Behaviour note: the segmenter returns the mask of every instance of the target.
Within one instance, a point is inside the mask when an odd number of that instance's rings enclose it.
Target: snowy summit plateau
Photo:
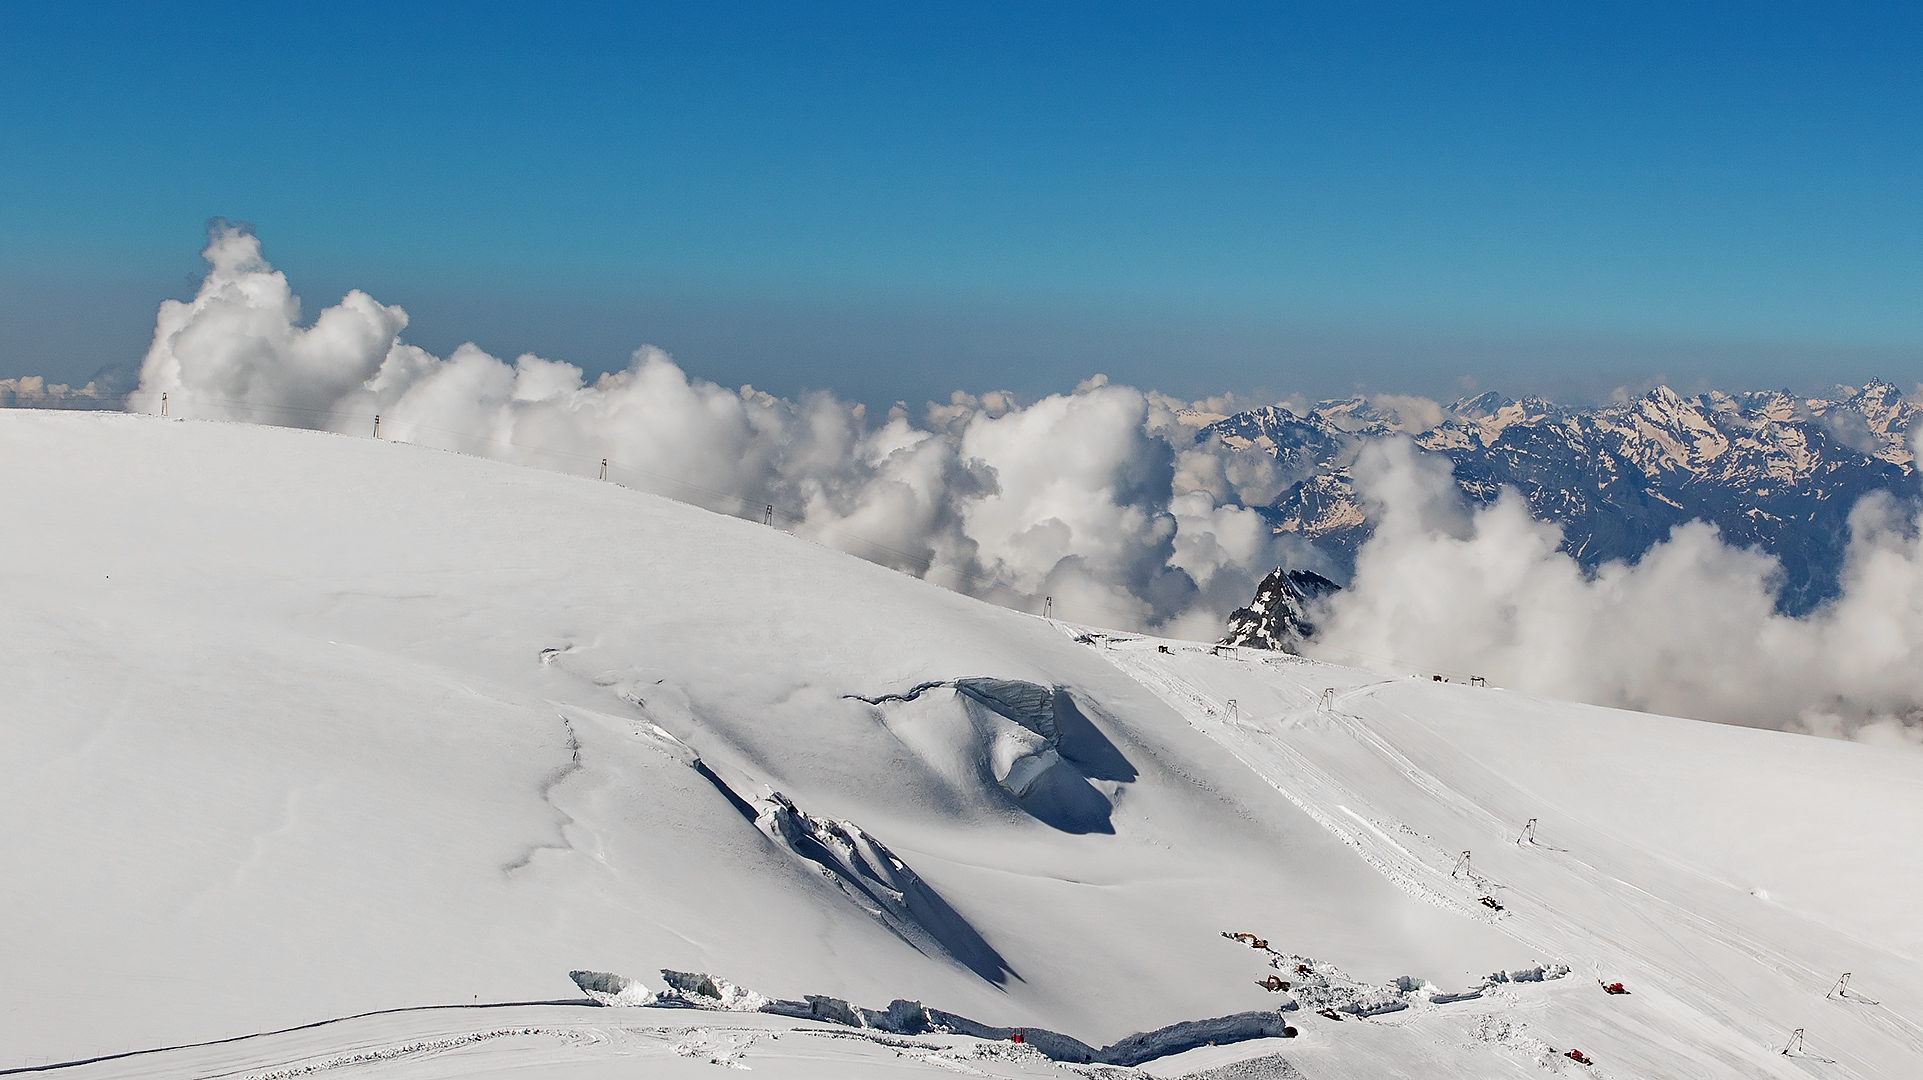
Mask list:
[[[1281,653],[1124,633],[1005,610],[781,531],[597,480],[362,436],[136,414],[0,410],[6,706],[0,721],[0,1072],[88,1080],[121,1077],[787,1076],[1194,1077],[1902,1077],[1923,1061],[1923,859],[1923,755],[1900,749],[1555,702],[1490,685],[1382,675]]]

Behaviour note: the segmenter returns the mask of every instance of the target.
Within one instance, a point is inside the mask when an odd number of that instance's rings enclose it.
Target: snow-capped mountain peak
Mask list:
[[[1221,644],[1252,647],[1294,653],[1299,652],[1301,643],[1315,634],[1315,628],[1307,610],[1314,602],[1338,590],[1340,586],[1319,574],[1307,570],[1278,567],[1261,582],[1250,605],[1232,612]]]
[[[1347,466],[1366,440],[1407,434],[1420,449],[1448,457],[1461,492],[1473,503],[1490,503],[1505,485],[1522,492],[1534,516],[1562,527],[1568,549],[1589,567],[1613,559],[1635,559],[1685,520],[1708,519],[1733,546],[1757,546],[1781,559],[1785,572],[1783,607],[1803,612],[1836,592],[1849,511],[1863,494],[1879,490],[1914,499],[1922,495],[1910,440],[1920,405],[1888,382],[1873,380],[1861,388],[1839,387],[1833,396],[1798,398],[1784,391],[1683,395],[1664,385],[1631,399],[1595,408],[1566,408],[1538,398],[1509,399],[1493,391],[1453,403],[1438,424],[1411,432],[1361,397],[1321,403],[1302,416],[1273,406],[1237,414],[1203,427],[1197,437],[1272,456],[1289,485],[1267,510],[1275,529],[1309,538],[1344,566],[1369,530]]]

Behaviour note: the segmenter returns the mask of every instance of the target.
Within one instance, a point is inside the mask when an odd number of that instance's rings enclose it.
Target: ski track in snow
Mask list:
[[[1251,663],[1208,647],[1145,639],[1097,646],[1103,656],[1177,710],[1192,727],[1212,738],[1394,884],[1424,902],[1491,923],[1539,955],[1594,969],[1637,973],[1647,981],[1682,982],[1691,993],[1684,1006],[1732,1034],[1736,1042],[1764,1045],[1782,1033],[1756,1021],[1766,1010],[1756,1001],[1729,999],[1730,989],[1687,964],[1669,965],[1660,972],[1639,957],[1629,938],[1565,917],[1525,879],[1495,883],[1472,871],[1471,882],[1499,894],[1505,909],[1490,913],[1477,906],[1477,888],[1464,889],[1450,877],[1455,854],[1421,836],[1286,742],[1287,732],[1309,720],[1322,720],[1368,749],[1457,824],[1460,836],[1473,836],[1486,844],[1513,843],[1518,827],[1418,765],[1372,726],[1364,713],[1393,715],[1413,724],[1414,717],[1379,700],[1379,691],[1403,680],[1374,680],[1321,699],[1308,685],[1295,685],[1304,704],[1266,728],[1191,683],[1155,650],[1162,645],[1197,662]],[[1568,851],[1538,846],[1534,850],[1586,889],[1610,897],[1610,908],[1640,923],[1685,953],[1692,948],[1676,931],[1714,942],[1806,990],[1820,991],[1836,977],[1752,936],[1601,870]],[[1865,1009],[1862,1020],[1923,1055],[1923,1027],[1896,1014]],[[1832,1062],[1824,1076],[1860,1076],[1847,1065]],[[1723,1053],[1723,1064],[1740,1072],[1754,1062]],[[1664,857],[1671,870],[1701,877],[1701,870]],[[1270,679],[1289,676],[1272,663]],[[1410,839],[1406,845],[1390,835],[1392,829]]]
[[[1242,737],[1241,723],[1224,720],[1227,707],[1151,662],[1138,657],[1135,649],[1105,651],[1110,661],[1174,707],[1191,726],[1216,740],[1258,776],[1357,853],[1368,864],[1405,891],[1426,903],[1472,918],[1475,914],[1468,904],[1429,883],[1428,864],[1412,858],[1402,847],[1369,842],[1367,833],[1377,831],[1352,810],[1347,811],[1366,827],[1362,831],[1345,827],[1330,809],[1345,809],[1347,804],[1367,806],[1367,800],[1347,789],[1289,745],[1278,740],[1258,740]]]
[[[1833,982],[1833,976],[1760,939],[1604,871],[1566,850],[1539,849],[1549,861],[1580,878],[1588,889],[1611,896],[1615,910],[1631,913],[1648,923],[1683,928],[1743,956],[1809,991]],[[1415,764],[1354,713],[1332,710],[1348,732],[1389,761],[1414,784],[1491,841],[1501,841],[1517,830],[1512,825]],[[1578,940],[1587,933],[1614,953],[1618,968],[1631,964],[1635,949],[1624,939],[1608,938],[1557,913],[1549,898],[1523,884],[1498,886],[1517,901],[1512,917],[1499,925],[1511,934],[1532,921],[1546,926],[1555,940]],[[1923,1055],[1923,1028],[1893,1013],[1867,1013],[1864,1019]],[[1683,977],[1693,983],[1701,1003],[1713,1002],[1727,990],[1684,967],[1666,974],[1667,978]],[[1741,1009],[1726,1009],[1719,1018],[1750,1037],[1766,1040],[1771,1033],[1737,1021],[1739,1015],[1754,1015],[1751,1001]],[[1643,856],[1656,859],[1677,873],[1712,881],[1701,869],[1657,851],[1644,851]],[[1420,722],[1407,712],[1377,700],[1372,702],[1372,710],[1389,713],[1412,725]],[[1375,687],[1364,687],[1346,696],[1376,698]],[[1729,882],[1714,882],[1726,888],[1735,888]]]

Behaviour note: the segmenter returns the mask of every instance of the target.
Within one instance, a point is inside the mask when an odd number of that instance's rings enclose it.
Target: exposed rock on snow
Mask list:
[[[1302,642],[1316,632],[1306,613],[1312,603],[1341,589],[1336,583],[1312,571],[1277,568],[1261,582],[1250,604],[1231,613],[1221,644],[1299,653]]]

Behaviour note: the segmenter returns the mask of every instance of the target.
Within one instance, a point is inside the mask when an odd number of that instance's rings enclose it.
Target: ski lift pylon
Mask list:
[[[1794,1030],[1783,1048],[1779,1053],[1786,1056],[1799,1057],[1806,1057],[1826,1063],[1835,1063],[1834,1059],[1829,1059],[1813,1053],[1808,1050],[1805,1041],[1803,1028],[1799,1027]]]
[[[1850,988],[1848,984],[1852,973],[1844,972],[1840,977],[1837,982],[1825,996],[1829,999],[1847,999],[1871,1005],[1877,1005],[1881,1003],[1877,1000],[1868,998]]]

